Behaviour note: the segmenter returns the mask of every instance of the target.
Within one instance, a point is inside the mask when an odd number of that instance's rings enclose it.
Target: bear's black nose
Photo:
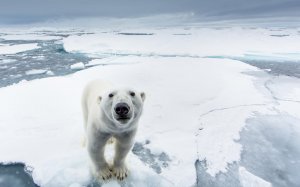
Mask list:
[[[124,103],[118,103],[115,108],[115,111],[118,115],[123,116],[127,114],[128,114],[128,113],[130,109],[131,108],[127,105],[129,104]]]

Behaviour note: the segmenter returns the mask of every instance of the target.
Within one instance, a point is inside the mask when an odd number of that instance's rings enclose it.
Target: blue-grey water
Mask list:
[[[242,58],[238,59],[238,58],[236,59],[246,63],[264,70],[268,71],[269,73],[277,76],[278,75],[283,75],[300,78],[300,58],[299,61],[281,61],[263,60],[258,60],[244,59]]]
[[[49,41],[13,41],[8,40],[4,41],[0,41],[0,43],[9,44],[16,44],[37,43],[41,48],[23,52],[11,55],[0,55],[0,75],[1,79],[0,83],[0,87],[6,86],[11,84],[20,82],[22,80],[30,80],[52,76],[60,76],[72,73],[76,71],[71,69],[70,66],[71,65],[79,62],[86,63],[91,60],[91,59],[81,54],[74,54],[66,52],[63,47],[63,44],[58,41],[53,40]],[[33,69],[44,70],[46,71],[44,73],[28,75],[26,72]]]
[[[31,175],[31,168],[26,167],[23,163],[12,163],[10,164],[0,164],[0,186],[3,187],[38,187],[38,185],[33,182]]]
[[[205,172],[205,161],[198,161],[194,164],[197,170],[197,180],[196,185],[201,186],[241,186],[238,174],[238,166],[242,166],[252,173],[270,182],[275,186],[295,186],[300,183],[298,173],[300,173],[297,168],[300,168],[299,161],[292,158],[300,158],[299,150],[293,140],[298,138],[293,135],[288,137],[292,140],[287,140],[288,142],[284,145],[278,140],[285,139],[285,134],[281,128],[295,122],[290,118],[285,121],[277,119],[280,123],[276,126],[281,134],[269,136],[268,132],[273,129],[270,126],[276,117],[269,117],[249,120],[248,124],[253,124],[246,130],[242,131],[240,141],[244,148],[241,161],[230,165],[227,173],[219,173],[215,179]],[[0,55],[0,87],[8,86],[23,80],[30,80],[54,76],[60,76],[70,74],[77,70],[71,70],[70,65],[80,62],[85,64],[92,59],[82,54],[77,54],[69,53],[64,50],[62,42],[58,40],[43,41],[39,40],[0,40],[0,44],[8,44],[12,45],[16,44],[37,43],[41,48],[10,55]],[[31,173],[24,164],[19,163],[9,164],[0,164],[0,187],[20,187],[27,187],[38,186],[32,181]],[[214,58],[227,58],[236,59],[265,70],[274,75],[283,75],[292,76],[300,78],[300,63],[297,61],[284,61],[262,60],[247,58],[221,57],[211,57]],[[141,144],[136,144],[133,151],[138,157],[152,168],[155,172],[160,173],[162,167],[168,167],[168,162],[172,162],[167,155],[163,155],[165,165],[160,165],[155,161],[161,158],[154,158]],[[70,35],[65,33],[54,33],[47,30],[44,34],[66,37]],[[39,74],[28,75],[26,72],[33,69],[46,70]],[[257,160],[263,160],[263,164],[259,165],[255,164]],[[135,33],[119,33],[125,35],[140,35]],[[277,144],[270,148],[270,142],[277,142]],[[81,34],[84,32],[72,33],[75,34]],[[145,33],[149,35],[153,33]],[[282,158],[286,155],[286,159]],[[286,132],[290,134],[293,132]]]

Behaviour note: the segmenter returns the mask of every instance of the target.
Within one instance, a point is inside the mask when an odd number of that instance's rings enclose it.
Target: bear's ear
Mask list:
[[[97,102],[99,105],[102,99],[102,97],[100,95],[97,100]]]
[[[146,96],[145,97],[145,93],[143,92],[141,92],[140,95],[142,99],[142,101],[144,101]]]

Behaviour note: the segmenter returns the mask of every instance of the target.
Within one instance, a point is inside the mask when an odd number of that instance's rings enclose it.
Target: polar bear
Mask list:
[[[92,172],[96,178],[106,180],[110,178],[114,175],[117,179],[122,180],[128,176],[128,169],[125,164],[125,159],[133,144],[138,125],[139,119],[142,113],[145,96],[145,92],[138,92],[132,89],[124,88],[116,88],[107,82],[96,80],[87,84],[83,92],[82,99],[82,105],[84,120],[85,135],[87,148],[92,164]],[[111,167],[106,161],[104,156],[105,146],[112,137],[115,139],[115,155],[113,160],[113,164]]]

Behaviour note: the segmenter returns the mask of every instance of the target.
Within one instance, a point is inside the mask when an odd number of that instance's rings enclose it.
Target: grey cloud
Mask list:
[[[268,16],[278,15],[282,16],[299,15],[300,3],[298,0],[269,0],[265,1],[261,0],[2,0],[0,3],[0,23],[25,23],[36,22],[54,19],[64,18],[68,19],[86,17],[136,17],[160,14],[194,12],[196,16],[217,17],[224,17],[228,16],[241,17],[256,17],[261,15]]]

